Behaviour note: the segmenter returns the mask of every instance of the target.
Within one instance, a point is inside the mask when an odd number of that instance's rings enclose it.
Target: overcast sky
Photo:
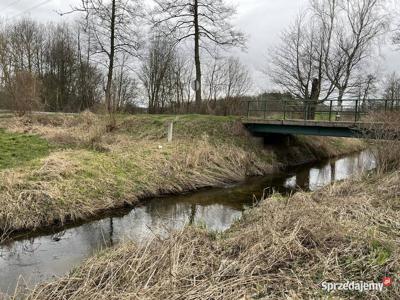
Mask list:
[[[264,75],[260,71],[266,64],[268,49],[278,42],[280,34],[294,19],[299,13],[303,9],[307,6],[308,0],[238,0],[230,1],[226,1],[237,6],[238,15],[235,21],[240,29],[248,35],[248,50],[244,53],[239,53],[242,59],[252,72],[252,75],[255,81],[255,90],[260,91],[273,89],[274,87]],[[55,11],[67,11],[73,5],[79,4],[81,0],[0,0],[0,16],[6,19],[16,19],[23,16],[29,16],[39,21],[51,21],[63,20]],[[378,63],[382,73],[400,70],[400,51],[394,51],[393,46],[383,46],[381,50],[381,54],[373,60]],[[388,0],[394,3],[399,2],[399,0]]]

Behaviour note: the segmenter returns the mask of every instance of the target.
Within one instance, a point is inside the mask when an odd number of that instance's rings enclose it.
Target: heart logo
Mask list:
[[[387,287],[391,286],[393,282],[391,277],[384,277],[383,280],[383,284],[386,288]]]

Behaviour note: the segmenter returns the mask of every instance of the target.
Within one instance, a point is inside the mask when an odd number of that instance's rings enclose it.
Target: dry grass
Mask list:
[[[372,146],[377,164],[377,173],[383,174],[400,168],[400,115],[396,112],[389,112],[387,113],[374,113],[368,116],[366,121],[372,123],[367,130],[366,137],[368,141]],[[375,139],[369,139],[369,131],[375,132]]]
[[[35,160],[27,166],[0,171],[0,232],[8,228],[14,230],[32,230],[51,225],[88,219],[106,210],[135,204],[140,199],[166,193],[177,193],[210,186],[218,186],[243,180],[246,176],[259,175],[273,172],[280,163],[273,149],[265,150],[262,145],[247,134],[240,123],[234,119],[208,116],[181,116],[177,119],[173,116],[149,116],[119,117],[116,131],[106,133],[106,120],[101,116],[88,113],[77,115],[34,115],[28,118],[3,119],[0,124],[12,131],[22,133],[38,134],[53,143],[53,150],[48,157]],[[295,161],[311,160],[340,153],[347,153],[361,148],[360,143],[346,142],[342,139],[330,139],[321,140],[317,144],[303,137],[297,148],[300,155]],[[175,118],[174,143],[166,143],[166,133],[165,124]]]
[[[12,132],[37,134],[56,144],[71,147],[79,147],[97,149],[102,149],[101,144],[102,139],[108,137],[106,128],[107,124],[107,118],[101,115],[97,115],[90,112],[84,112],[78,115],[64,115],[60,114],[50,115],[32,115],[19,118],[3,119],[0,124]]]
[[[0,224],[3,228],[3,222],[11,223],[14,229],[32,229],[50,225],[57,221],[62,223],[87,218],[108,209],[136,203],[138,199],[164,193],[176,193],[208,186],[215,186],[242,180],[247,175],[258,175],[268,172],[270,166],[259,159],[253,154],[240,149],[232,149],[225,146],[212,146],[206,141],[199,141],[192,144],[166,146],[160,151],[154,143],[137,143],[128,151],[113,151],[109,153],[98,153],[82,150],[69,150],[53,152],[48,158],[41,160],[37,167],[8,170],[0,173],[0,204]]]
[[[40,285],[28,294],[27,299],[262,299],[314,299],[327,298],[328,294],[321,289],[322,281],[335,282],[357,281],[380,282],[385,275],[395,278],[394,285],[380,293],[334,292],[329,297],[363,299],[400,299],[399,273],[400,211],[400,172],[379,178],[365,178],[361,181],[340,183],[314,193],[299,193],[288,199],[277,195],[261,202],[259,206],[251,210],[225,234],[210,233],[202,229],[190,227],[165,239],[157,238],[145,245],[124,244],[100,253],[66,276],[51,283]]]
[[[34,116],[30,119],[15,119],[7,123],[9,130],[39,134],[56,145],[62,145],[62,149],[55,150],[46,158],[34,161],[31,165],[23,168],[6,169],[0,173],[0,231],[6,229],[6,224],[15,230],[23,230],[34,229],[54,224],[89,218],[105,210],[135,204],[139,199],[165,193],[177,193],[207,186],[215,186],[242,180],[248,175],[261,175],[272,171],[271,162],[271,153],[264,152],[261,147],[253,143],[249,137],[243,134],[237,134],[231,142],[215,143],[206,131],[198,132],[190,137],[179,137],[178,133],[174,143],[167,144],[163,138],[152,135],[152,130],[164,131],[164,125],[157,123],[145,128],[139,123],[135,126],[128,127],[122,122],[121,129],[111,134],[104,131],[102,118],[89,113],[78,116]],[[128,130],[149,134],[147,138],[142,138],[125,130]],[[217,121],[224,126],[223,122]]]

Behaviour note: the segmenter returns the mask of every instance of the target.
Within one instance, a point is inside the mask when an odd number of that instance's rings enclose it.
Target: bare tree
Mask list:
[[[36,59],[41,59],[37,55],[40,46],[44,40],[43,34],[43,27],[36,22],[30,19],[24,18],[8,26],[8,35],[9,39],[8,42],[10,45],[9,51],[10,49],[12,56],[12,58],[15,70],[22,70],[27,71],[31,73],[35,71],[34,68],[38,66]]]
[[[13,98],[12,108],[16,112],[21,116],[31,112],[31,111],[36,110],[40,107],[40,103],[39,92],[40,88],[39,85],[40,83],[31,72],[24,71],[16,72],[12,79],[12,85],[8,88]]]
[[[142,16],[142,8],[138,0],[131,0],[127,1],[123,0],[81,0],[81,6],[72,10],[72,12],[81,12],[85,13],[85,22],[83,22],[83,26],[87,33],[92,36],[92,47],[93,54],[107,57],[107,78],[105,86],[105,101],[108,112],[111,118],[110,129],[115,126],[115,117],[114,115],[116,108],[115,98],[113,94],[113,85],[115,62],[118,55],[122,53],[126,53],[132,55],[136,55],[140,45],[139,22]]]
[[[9,44],[5,26],[2,26],[2,27],[0,31],[0,68],[1,66],[0,72],[0,76],[1,82],[0,80],[2,90],[4,90],[11,79],[11,60],[8,55],[9,51]]]
[[[392,25],[394,26],[392,34],[392,41],[394,45],[399,46],[400,44],[400,11],[399,7],[395,7],[393,11],[392,9],[392,19],[394,24]],[[396,48],[399,50],[400,48]],[[392,6],[391,8],[393,8]]]
[[[324,0],[320,1],[314,0],[313,8],[320,20],[327,42],[324,46],[325,56],[324,64],[326,77],[333,84],[337,90],[337,97],[340,107],[346,91],[354,86],[357,86],[358,72],[364,66],[368,59],[374,43],[383,32],[386,26],[386,20],[381,13],[381,0]]]
[[[56,24],[49,23],[45,26],[27,19],[22,19],[11,23],[5,23],[0,31],[0,71],[1,83],[0,87],[3,98],[7,99],[7,107],[13,109],[18,109],[20,114],[31,109],[44,109],[52,111],[81,111],[91,107],[100,100],[101,82],[103,78],[98,68],[87,59],[83,59],[85,49],[81,42],[80,31],[77,35],[75,29],[64,23]],[[32,101],[32,105],[28,105],[28,101]],[[29,108],[21,110],[21,106]]]
[[[345,93],[354,93],[365,80],[360,81],[360,75],[366,64],[373,48],[374,43],[381,34],[385,28],[386,20],[381,12],[380,7],[381,0],[311,0],[311,9],[308,13],[301,16],[291,28],[283,33],[280,45],[272,50],[272,68],[267,72],[273,81],[298,98],[307,100],[308,117],[313,119],[316,106],[336,93],[340,107]]]
[[[138,82],[133,76],[128,65],[128,58],[126,54],[121,56],[114,80],[113,84],[114,90],[113,94],[115,99],[114,101],[116,109],[119,111],[125,110],[129,105],[129,107],[134,106],[136,99],[138,95]]]
[[[40,106],[40,81],[34,73],[35,62],[38,38],[40,28],[38,24],[28,19],[23,19],[9,26],[5,25],[0,32],[0,65],[2,77],[2,83],[9,101],[9,107],[21,115],[36,109]]]
[[[322,98],[325,99],[329,97],[333,91],[332,85],[324,86],[324,55],[323,48],[324,40],[321,34],[320,27],[316,24],[307,20],[305,16],[300,16],[295,23],[287,30],[282,33],[280,44],[271,50],[271,67],[265,72],[274,82],[299,99],[309,100],[313,97],[317,99],[321,97],[321,93],[323,93]]]
[[[149,113],[162,113],[167,112],[175,113],[192,111],[192,98],[191,80],[193,72],[193,61],[180,49],[163,36],[156,33],[149,43],[147,51],[142,62],[139,74],[139,78],[141,82],[148,100]]]
[[[232,114],[237,108],[241,98],[251,89],[252,84],[252,80],[249,72],[247,68],[241,63],[239,59],[234,57],[229,57],[226,62],[223,73],[224,81],[223,87],[224,93],[224,98],[223,103],[224,115]]]
[[[191,112],[190,108],[194,97],[191,85],[194,71],[194,65],[192,59],[178,49],[175,54],[174,66],[173,70],[174,74],[173,78],[174,78],[175,97],[174,110],[175,113],[187,113]]]
[[[366,104],[366,100],[372,95],[375,94],[377,90],[377,86],[376,86],[378,81],[376,76],[372,74],[366,74],[368,75],[360,76],[358,81],[357,82],[357,87],[358,91],[357,92],[358,96],[357,98],[362,101],[362,105],[364,108]]]
[[[216,113],[217,105],[217,100],[222,97],[224,82],[224,70],[226,61],[217,53],[215,53],[210,62],[206,66],[204,82],[205,83],[204,96],[207,102],[207,108],[209,112]]]
[[[76,88],[78,101],[79,105],[75,108],[79,112],[92,107],[100,101],[102,94],[101,86],[99,88],[99,83],[103,81],[103,75],[98,67],[91,63],[91,38],[90,34],[87,34],[85,39],[80,25],[79,24],[75,30],[77,33],[77,56],[78,64],[77,68],[78,72]],[[86,31],[88,28],[86,25]]]
[[[392,108],[396,103],[396,105],[400,105],[400,77],[394,72],[388,76],[384,83],[384,93],[383,95],[385,99],[390,101]]]
[[[157,35],[151,41],[144,61],[142,64],[139,77],[144,87],[148,99],[149,113],[159,113],[161,108],[165,106],[163,102],[167,97],[165,94],[169,95],[171,87],[169,77],[172,76],[175,57],[174,49],[173,45],[164,38]]]
[[[46,67],[45,73],[42,78],[43,83],[43,88],[42,95],[47,109],[54,111],[70,111],[71,100],[75,92],[75,86],[73,83],[73,78],[76,66],[76,46],[73,34],[70,29],[66,24],[59,24],[55,26],[51,24],[49,24],[47,32],[46,49],[44,52],[44,59]]]
[[[234,26],[229,22],[235,13],[235,9],[226,4],[224,0],[155,0],[157,6],[153,14],[153,20],[154,27],[161,28],[168,38],[174,37],[175,43],[179,43],[190,38],[194,40],[194,58],[196,70],[196,82],[195,86],[196,94],[196,107],[199,112],[202,100],[202,79],[200,49],[202,47],[207,49],[207,42],[215,44],[224,47],[244,45],[245,40],[242,33],[234,29]]]
[[[319,22],[312,18],[309,19],[307,15],[301,15],[289,29],[283,32],[280,45],[271,50],[271,68],[265,72],[274,82],[295,97],[304,101],[304,109],[307,113],[306,118],[314,119],[315,110],[317,105],[330,97],[334,91],[335,88],[333,84],[325,80],[324,66],[325,54],[324,47],[327,41]]]

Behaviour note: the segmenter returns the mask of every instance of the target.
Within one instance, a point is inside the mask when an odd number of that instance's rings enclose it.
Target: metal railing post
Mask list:
[[[284,116],[283,120],[286,120],[286,100],[282,100],[284,101]]]
[[[358,120],[358,109],[359,99],[357,99],[355,103],[355,122],[359,121]]]
[[[246,103],[248,104],[247,107],[247,118],[249,118],[250,110],[250,100]]]
[[[266,119],[267,105],[267,101],[265,98],[264,103],[264,121]]]
[[[331,122],[332,110],[333,101],[331,98],[330,102],[329,111],[329,122]]]

